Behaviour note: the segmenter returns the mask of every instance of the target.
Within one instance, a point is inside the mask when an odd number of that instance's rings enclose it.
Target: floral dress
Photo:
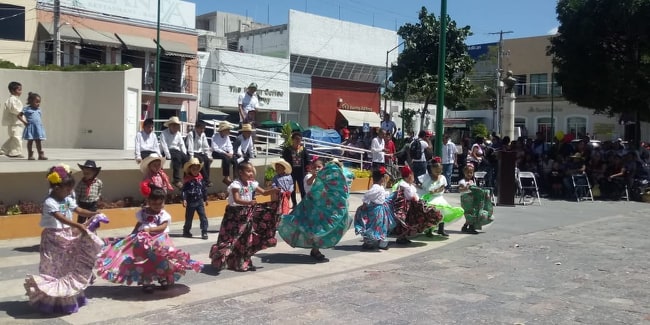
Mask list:
[[[405,237],[418,235],[427,229],[437,225],[442,219],[442,214],[434,207],[427,205],[425,201],[419,200],[415,197],[407,199],[405,195],[407,186],[413,186],[407,184],[402,180],[397,187],[397,191],[392,193],[390,204],[394,214],[397,225],[392,233],[399,237]]]
[[[474,228],[478,230],[482,229],[482,226],[486,225],[492,222],[493,205],[490,199],[490,191],[473,185],[469,188],[469,192],[461,195],[461,204],[464,210],[466,220],[468,224],[474,226]]]
[[[312,248],[331,248],[337,244],[351,225],[352,219],[348,214],[348,185],[342,167],[335,163],[330,162],[318,173],[311,190],[306,196],[294,209],[292,214],[283,215],[278,230],[279,234],[291,247]]]
[[[389,205],[390,200],[388,199],[389,195],[383,186],[374,183],[370,190],[364,194],[363,201],[363,205],[357,208],[354,219],[355,233],[362,236],[367,244],[373,244],[378,241],[386,241],[388,232],[396,226],[392,211]]]
[[[436,181],[431,181],[431,180],[423,182],[423,187],[428,191],[422,194],[422,198],[426,203],[428,205],[434,207],[441,212],[443,219],[442,221],[448,224],[455,222],[462,218],[464,214],[464,211],[462,207],[452,207],[445,199],[442,192],[436,193],[431,193],[434,191],[447,186],[446,178],[440,174]],[[431,178],[427,176],[427,178]]]

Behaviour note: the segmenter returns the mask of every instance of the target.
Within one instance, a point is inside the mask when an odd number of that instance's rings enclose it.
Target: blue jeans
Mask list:
[[[200,222],[200,226],[202,234],[207,233],[208,227],[208,221],[206,216],[204,202],[202,201],[198,201],[194,202],[187,202],[186,206],[185,217],[185,222],[183,228],[183,232],[186,233],[190,231],[192,227],[192,224],[195,212],[198,212]]]
[[[447,185],[446,189],[450,189],[451,187],[451,178],[453,171],[454,164],[442,164],[442,173],[446,179],[447,183]]]

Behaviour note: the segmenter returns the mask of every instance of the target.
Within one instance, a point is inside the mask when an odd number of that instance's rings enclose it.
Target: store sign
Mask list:
[[[340,108],[345,110],[358,111],[362,111],[369,112],[373,111],[373,109],[369,107],[357,106],[352,106],[346,103],[342,103]]]
[[[562,112],[563,110],[563,108],[559,107],[554,107],[556,108],[552,109],[549,107],[540,107],[530,106],[528,112],[531,113],[550,113],[551,111],[558,112]]]
[[[61,7],[65,10],[66,8],[75,10],[75,14],[80,14],[79,10],[91,12],[104,15],[116,16],[146,21],[156,23],[157,19],[158,4],[160,1],[160,20],[161,24],[193,29],[195,28],[195,3],[186,1],[172,0],[67,0],[60,0]],[[53,6],[55,0],[38,0],[39,3],[47,4]]]

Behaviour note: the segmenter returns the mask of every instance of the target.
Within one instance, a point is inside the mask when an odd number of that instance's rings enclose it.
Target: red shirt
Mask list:
[[[390,154],[392,155],[389,159],[393,160],[395,159],[394,155],[396,151],[396,148],[394,143],[392,140],[388,140],[385,144],[385,146],[386,154]]]

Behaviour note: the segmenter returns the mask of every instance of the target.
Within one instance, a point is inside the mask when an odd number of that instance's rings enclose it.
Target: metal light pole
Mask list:
[[[156,54],[155,75],[155,98],[154,117],[157,121],[160,117],[159,115],[160,85],[160,64],[161,48],[160,41],[161,43],[160,36],[160,28],[161,6],[161,0],[158,0],[157,7],[157,28],[156,30],[157,34],[156,38],[157,42]]]
[[[388,85],[388,74],[389,54],[391,52],[398,48],[406,42],[404,41],[398,44],[398,45],[387,51],[386,52],[385,74],[384,93],[384,114],[388,113],[387,102],[387,98],[386,93]]]
[[[435,133],[436,133],[435,140],[435,155],[441,157],[442,155],[442,148],[443,144],[442,139],[444,130],[443,127],[443,120],[444,116],[443,112],[444,108],[445,80],[446,48],[446,38],[448,25],[447,18],[447,0],[441,0],[440,23],[440,36],[438,54],[438,86],[436,110]]]
[[[54,0],[53,16],[53,20],[54,44],[54,64],[61,67],[61,48],[60,25],[60,0]]]
[[[551,83],[551,133],[550,138],[551,136],[551,147],[554,145],[555,133],[554,108],[554,69],[555,71],[554,63],[552,62]]]

